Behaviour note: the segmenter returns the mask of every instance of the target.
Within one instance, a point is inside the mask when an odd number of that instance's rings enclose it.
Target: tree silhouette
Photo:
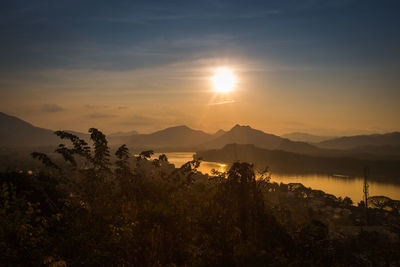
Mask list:
[[[60,167],[54,163],[53,162],[46,154],[37,152],[32,152],[31,155],[34,158],[39,160],[47,167],[57,169],[58,169],[59,171]]]

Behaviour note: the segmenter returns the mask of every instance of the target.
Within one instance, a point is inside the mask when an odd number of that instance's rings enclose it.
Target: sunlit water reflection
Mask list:
[[[341,178],[319,174],[300,174],[302,175],[288,174],[272,173],[271,181],[275,182],[290,183],[301,183],[305,186],[320,190],[338,197],[349,197],[356,203],[362,200],[363,192],[363,177]],[[372,181],[369,181],[369,187],[370,195],[384,195],[394,199],[400,200],[400,185],[387,183],[380,183]],[[176,167],[180,167],[185,163],[193,159],[194,152],[171,152],[166,154],[170,163],[173,163]],[[222,163],[202,161],[199,170],[203,173],[211,174],[211,170],[214,169],[222,172],[228,170],[229,166]],[[154,157],[158,157],[161,153],[155,153]]]

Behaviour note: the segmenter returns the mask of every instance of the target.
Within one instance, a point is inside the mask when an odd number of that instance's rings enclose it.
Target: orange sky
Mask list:
[[[251,62],[241,58],[234,60],[209,58],[181,62],[153,68],[123,71],[85,70],[55,70],[24,73],[25,80],[21,80],[11,75],[2,77],[3,85],[13,89],[2,92],[0,103],[4,112],[17,116],[38,126],[53,129],[67,129],[85,131],[91,127],[98,127],[106,132],[129,131],[149,132],[172,126],[185,124],[193,128],[213,132],[221,128],[227,130],[237,123],[247,125],[269,132],[278,134],[297,131],[331,135],[392,131],[400,129],[399,110],[396,97],[380,99],[379,93],[373,93],[374,85],[361,82],[348,81],[347,77],[333,74],[329,77],[312,77],[314,69],[288,67],[268,62]],[[218,66],[227,66],[234,71],[238,81],[235,90],[230,93],[214,93],[210,78]]]

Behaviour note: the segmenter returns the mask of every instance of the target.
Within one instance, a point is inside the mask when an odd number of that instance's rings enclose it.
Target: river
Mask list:
[[[363,177],[335,177],[327,175],[315,174],[288,174],[274,173],[272,172],[271,177],[271,181],[281,183],[300,183],[307,187],[320,190],[338,197],[345,197],[347,196],[351,198],[355,204],[362,200],[363,194]],[[369,181],[369,195],[374,196],[383,195],[393,199],[400,200],[400,185],[383,182]],[[169,153],[165,153],[170,163],[173,163],[176,167],[180,167],[183,164],[193,159],[194,152],[171,152]],[[215,169],[219,171],[227,171],[229,167],[227,164],[212,162],[202,161],[200,166],[199,171],[210,174],[212,169]],[[155,158],[161,153],[155,153]]]

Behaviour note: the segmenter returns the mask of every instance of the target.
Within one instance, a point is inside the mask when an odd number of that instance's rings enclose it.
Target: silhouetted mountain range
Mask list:
[[[231,130],[210,141],[205,143],[201,146],[203,149],[220,148],[228,144],[234,143],[241,144],[253,144],[258,147],[262,148],[286,150],[287,151],[303,153],[317,153],[321,152],[321,149],[307,143],[303,142],[295,142],[285,138],[280,137],[276,135],[266,133],[262,131],[254,129],[249,126],[245,126],[235,125]]]
[[[378,135],[357,136],[337,138],[314,144],[310,144],[306,142],[293,141],[246,126],[236,125],[228,131],[220,130],[213,134],[206,133],[200,130],[194,130],[186,126],[180,126],[172,127],[149,134],[140,134],[135,131],[111,134],[107,136],[111,145],[127,144],[131,148],[138,150],[143,149],[152,149],[160,151],[184,151],[204,149],[215,149],[224,147],[225,145],[234,143],[241,144],[253,144],[258,147],[273,150],[281,150],[303,154],[336,156],[350,155],[355,157],[368,158],[370,154],[383,155],[400,155],[400,133],[394,133]],[[18,118],[0,112],[0,146],[9,147],[55,146],[60,142],[59,138],[50,130],[37,127]],[[88,141],[89,134],[68,131]]]
[[[341,137],[321,142],[317,144],[320,148],[337,149],[354,149],[358,147],[377,146],[377,147],[382,146],[389,146],[400,147],[400,132],[391,132],[393,133],[382,134],[362,135]]]
[[[165,147],[194,147],[199,145],[212,139],[213,135],[204,132],[200,130],[194,130],[186,126],[175,126],[177,127],[172,127],[149,134],[140,134],[132,136],[127,140],[127,145],[132,146],[146,146],[154,148]]]
[[[34,126],[31,124],[16,117],[0,112],[0,146],[7,147],[17,147],[48,146],[52,146],[56,145],[60,143],[60,139],[55,135],[53,130],[46,129]],[[74,131],[66,130],[66,131],[75,135],[82,139],[88,140],[89,136],[88,134],[78,132]]]
[[[298,141],[310,143],[317,143],[335,138],[337,137],[332,136],[327,136],[315,135],[306,133],[298,132],[292,132],[294,133],[290,133],[281,135],[281,137],[286,138],[292,141]]]
[[[273,148],[278,147],[282,140],[282,138],[272,134],[268,134],[261,131],[253,129],[249,126],[241,126],[237,124],[230,130],[226,132],[218,137],[203,145],[204,148],[221,148],[227,144],[235,143],[244,144],[254,144],[260,147],[266,147]]]

